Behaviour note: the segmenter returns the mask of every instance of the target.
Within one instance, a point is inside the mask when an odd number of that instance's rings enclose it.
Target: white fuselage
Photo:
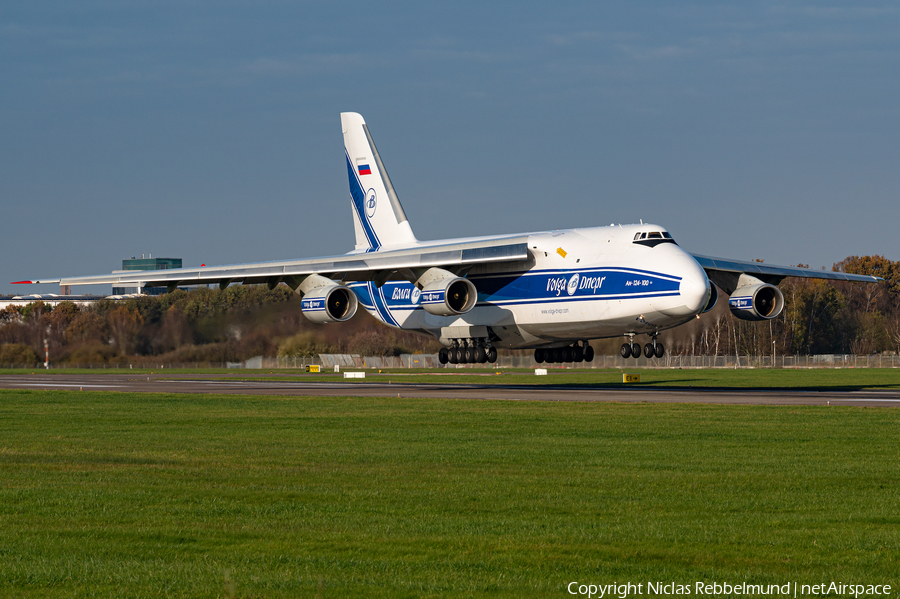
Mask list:
[[[704,271],[693,257],[678,246],[661,227],[649,224],[591,228],[542,232],[528,235],[529,260],[476,265],[466,275],[478,288],[478,302],[472,310],[460,316],[436,316],[425,311],[420,304],[418,290],[406,280],[391,280],[379,288],[373,283],[354,283],[350,285],[361,303],[373,316],[391,326],[434,335],[446,344],[457,338],[493,336],[495,345],[510,348],[562,346],[577,340],[611,337],[632,333],[652,334],[685,323],[704,310],[710,297],[710,283]],[[643,233],[658,235],[654,240],[635,240]]]

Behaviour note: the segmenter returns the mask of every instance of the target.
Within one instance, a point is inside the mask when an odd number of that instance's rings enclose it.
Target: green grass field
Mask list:
[[[568,597],[568,582],[717,581],[763,583],[850,581],[900,586],[900,414],[893,409],[636,404],[507,402],[340,398],[304,398],[27,391],[0,391],[0,596],[19,597]]]

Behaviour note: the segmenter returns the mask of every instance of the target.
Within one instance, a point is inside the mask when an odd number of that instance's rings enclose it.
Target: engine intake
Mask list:
[[[761,282],[757,284],[744,286],[737,289],[732,293],[729,299],[729,307],[733,315],[742,320],[753,321],[769,320],[775,318],[782,312],[784,305],[784,298],[782,292],[775,286]]]
[[[477,302],[477,290],[472,282],[442,269],[432,268],[419,278],[416,285],[421,287],[420,305],[429,313],[440,316],[454,316],[469,312]]]
[[[334,284],[329,286],[315,288],[306,293],[301,301],[301,309],[304,316],[313,322],[320,323],[343,322],[348,320],[354,316],[358,307],[358,301],[355,294],[346,286]]]

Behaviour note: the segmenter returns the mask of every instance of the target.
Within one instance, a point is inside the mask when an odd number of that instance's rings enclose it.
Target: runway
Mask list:
[[[648,387],[588,387],[553,385],[454,384],[414,384],[384,380],[351,382],[336,378],[334,382],[318,382],[263,380],[239,380],[233,375],[174,375],[164,374],[140,375],[102,374],[95,375],[35,374],[31,375],[0,375],[0,388],[132,392],[225,394],[288,396],[333,396],[430,398],[470,400],[681,403],[776,405],[849,405],[871,407],[900,407],[900,391],[844,391],[713,389],[672,389]],[[249,378],[245,372],[239,378]]]

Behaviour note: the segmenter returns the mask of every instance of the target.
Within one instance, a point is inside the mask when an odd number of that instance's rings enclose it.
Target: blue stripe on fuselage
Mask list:
[[[482,275],[470,277],[479,292],[478,305],[518,305],[582,301],[639,299],[680,295],[680,276],[626,268],[604,267],[571,271],[550,270]],[[412,311],[421,308],[421,300],[415,304],[411,302],[413,285],[405,281],[387,281],[380,290],[371,283],[350,284],[365,307],[375,310],[381,319],[389,323],[396,321],[389,312],[393,310]],[[578,277],[569,295],[570,282],[577,273]]]

